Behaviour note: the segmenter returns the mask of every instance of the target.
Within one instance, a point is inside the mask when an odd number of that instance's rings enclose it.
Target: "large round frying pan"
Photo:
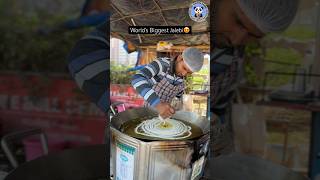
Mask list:
[[[137,119],[142,119],[144,120],[151,119],[158,116],[157,112],[149,108],[141,107],[142,108],[137,108],[124,111],[117,114],[113,117],[111,119],[111,125],[110,123],[111,128],[114,128],[119,131],[122,132],[121,128],[123,124],[129,121]],[[199,117],[196,113],[185,111],[178,111],[170,118],[187,122],[192,124],[198,127],[202,130],[203,133],[199,135],[199,137],[202,135],[208,135],[210,127],[209,121],[207,119]],[[148,140],[147,136],[146,139],[142,139],[144,140]],[[164,139],[160,139],[158,140],[162,140]],[[198,138],[197,136],[195,139]]]

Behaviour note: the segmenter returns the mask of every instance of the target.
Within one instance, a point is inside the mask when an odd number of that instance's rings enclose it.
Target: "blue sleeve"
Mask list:
[[[133,76],[132,79],[131,84],[138,94],[143,97],[145,101],[153,107],[160,103],[160,98],[152,88],[152,84],[150,82],[152,77],[162,73],[163,72],[165,72],[169,65],[168,61],[164,59],[157,59],[149,64],[145,66],[145,67],[138,71],[138,73]]]
[[[107,93],[109,89],[109,75],[110,71],[109,66],[109,42],[108,23],[104,23],[95,30],[87,35],[78,42],[76,44],[71,51],[68,57],[68,67],[71,74],[80,88],[87,95],[91,98],[93,102],[97,104],[99,108],[106,113],[110,103],[109,100],[109,93]]]

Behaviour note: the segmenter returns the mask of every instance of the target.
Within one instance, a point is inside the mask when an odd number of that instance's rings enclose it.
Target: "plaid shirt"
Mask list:
[[[233,96],[235,88],[236,90],[237,85],[241,78],[242,64],[242,60],[239,54],[240,51],[236,50],[237,51],[226,49],[216,49],[212,55],[211,54],[212,59],[211,66],[212,76],[211,81],[210,88],[212,96],[211,99],[211,112],[212,112],[219,116],[223,116],[225,114],[227,106],[231,103]]]
[[[222,154],[228,154],[234,150],[231,115],[231,106],[232,100],[234,96],[234,92],[237,87],[239,81],[241,80],[242,62],[240,51],[236,50],[220,49],[215,49],[213,54],[211,56],[211,87],[210,89],[212,94],[210,106],[210,111],[216,116],[212,116],[213,120],[211,124],[210,132],[211,146],[210,153],[214,156],[218,156]]]
[[[153,107],[155,106],[161,102],[159,95],[157,94],[153,88],[154,85],[158,83],[164,78],[166,78],[172,85],[177,86],[178,86],[184,82],[183,78],[179,77],[175,75],[175,60],[173,60],[169,58],[158,58],[139,71],[138,72],[138,73],[133,76],[131,83],[134,88],[137,92],[137,93],[141,95],[147,103],[148,104]],[[183,91],[180,91],[177,96],[180,97],[183,93]]]

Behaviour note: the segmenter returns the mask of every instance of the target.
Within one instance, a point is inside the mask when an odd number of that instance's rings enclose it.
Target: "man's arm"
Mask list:
[[[107,23],[103,23],[105,24],[100,25],[96,30],[90,33],[79,41],[73,48],[70,53],[68,57],[68,67],[70,72],[72,76],[75,80],[78,85],[84,92],[87,95],[97,104],[99,108],[106,112],[109,106],[109,101],[108,84],[109,64],[109,45],[108,30]]]
[[[153,89],[152,90],[152,85],[150,82],[152,77],[156,76],[156,75],[161,73],[166,72],[166,71],[170,64],[169,60],[163,58],[154,61],[149,64],[144,68],[139,71],[138,73],[133,76],[131,84],[137,92],[137,93],[143,97],[145,101],[146,101],[153,107],[154,107],[160,103],[160,99]]]

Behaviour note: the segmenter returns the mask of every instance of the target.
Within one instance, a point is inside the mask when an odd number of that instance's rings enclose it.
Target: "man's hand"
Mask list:
[[[154,107],[157,109],[157,110],[159,114],[162,118],[167,118],[172,116],[175,112],[174,108],[171,107],[170,104],[166,103],[159,103],[159,104]]]

